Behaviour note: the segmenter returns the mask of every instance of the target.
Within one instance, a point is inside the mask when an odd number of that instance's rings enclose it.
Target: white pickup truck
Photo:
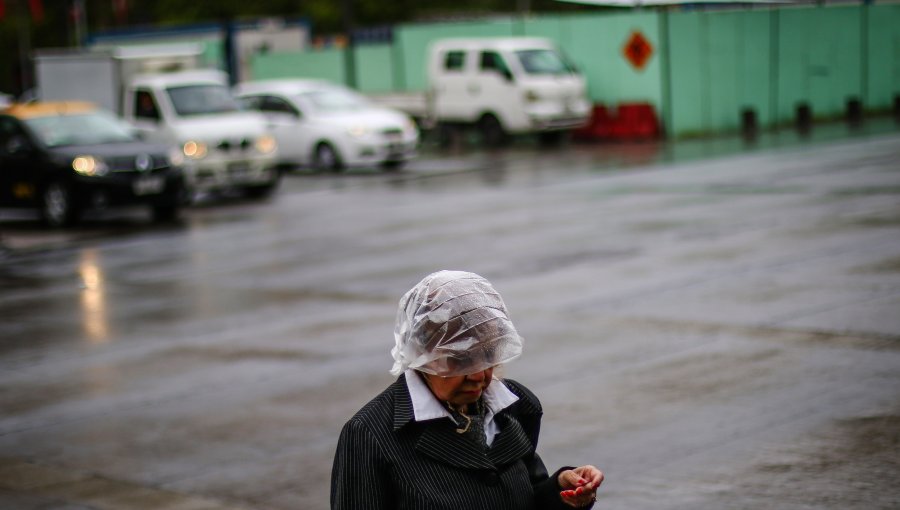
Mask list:
[[[160,47],[138,47],[80,51],[39,51],[35,57],[38,93],[40,100],[88,100],[116,112],[133,125],[143,139],[177,147],[183,156],[182,166],[188,191],[194,192],[239,189],[253,196],[267,196],[277,187],[281,176],[276,166],[276,142],[267,130],[265,119],[257,113],[240,110],[229,89],[226,75],[220,71],[199,69],[199,47],[190,45]]]
[[[566,58],[550,39],[535,37],[485,37],[481,38],[449,38],[434,41],[429,48],[427,65],[428,92],[398,93],[373,96],[376,102],[402,110],[418,119],[428,127],[436,126],[444,134],[462,127],[476,127],[487,145],[501,144],[512,134],[535,133],[548,142],[558,139],[562,133],[581,127],[589,121],[592,106],[587,96],[586,79]]]

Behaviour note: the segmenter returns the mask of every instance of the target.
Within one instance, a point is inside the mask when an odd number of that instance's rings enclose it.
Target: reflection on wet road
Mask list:
[[[441,268],[472,270],[488,276],[501,291],[526,342],[524,356],[503,369],[539,394],[545,413],[539,450],[551,470],[563,464],[596,463],[608,473],[602,496],[608,508],[743,508],[776,504],[780,508],[890,508],[900,497],[895,481],[900,407],[900,263],[900,135],[893,133],[834,133],[835,140],[759,139],[748,149],[741,140],[538,147],[522,142],[500,151],[427,152],[401,172],[293,173],[270,201],[230,198],[196,204],[176,226],[152,226],[140,210],[93,219],[72,232],[44,232],[25,216],[0,220],[7,251],[0,268],[0,508],[185,508],[326,509],[332,455],[341,424],[388,383],[395,307],[402,293],[426,273]]]

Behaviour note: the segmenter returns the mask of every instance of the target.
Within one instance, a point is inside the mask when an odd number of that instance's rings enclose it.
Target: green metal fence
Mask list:
[[[858,101],[867,110],[890,109],[900,91],[900,4],[863,4],[859,5],[762,8],[726,11],[642,11],[571,15],[555,15],[516,19],[401,25],[395,28],[393,44],[362,45],[355,48],[356,87],[367,93],[424,92],[426,85],[426,54],[429,43],[440,38],[525,35],[551,37],[587,76],[591,100],[611,106],[626,102],[648,102],[655,107],[670,135],[732,131],[740,128],[744,112],[752,112],[761,128],[792,122],[799,106],[806,106],[816,119],[843,116],[850,101]],[[344,50],[328,50],[260,55],[252,60],[253,79],[294,76],[317,77],[345,83],[346,78]],[[623,48],[632,33],[639,33],[653,49],[645,66],[639,70],[625,58]]]

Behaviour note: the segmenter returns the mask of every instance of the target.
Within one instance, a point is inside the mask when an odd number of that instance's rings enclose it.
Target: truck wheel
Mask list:
[[[317,170],[326,171],[324,170],[338,171],[343,169],[343,164],[339,155],[335,149],[327,142],[322,142],[316,147],[313,160],[313,165]]]
[[[404,166],[406,162],[403,160],[387,160],[381,163],[381,167],[386,171],[397,171],[401,170]]]
[[[543,132],[539,134],[539,140],[541,145],[549,147],[557,146],[561,145],[565,135],[565,131],[551,131],[547,132]]]
[[[478,123],[478,127],[482,137],[482,141],[485,146],[491,147],[504,146],[508,141],[508,136],[498,118],[492,114],[485,114]]]
[[[461,141],[462,135],[460,128],[456,125],[443,122],[438,124],[437,128],[438,140],[439,146],[444,149],[458,146],[460,141]]]
[[[59,181],[53,181],[45,187],[42,197],[41,210],[41,215],[44,223],[51,228],[57,228],[71,226],[78,222],[80,211],[76,203],[69,186]]]

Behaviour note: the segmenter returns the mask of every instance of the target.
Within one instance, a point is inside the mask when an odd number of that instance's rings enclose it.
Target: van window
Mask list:
[[[530,50],[520,50],[515,53],[526,73],[531,74],[572,74],[576,73],[575,67],[570,64],[559,54],[554,51],[547,49],[534,49]]]
[[[459,71],[464,68],[465,58],[465,53],[462,51],[448,51],[445,56],[444,69],[450,71]]]
[[[493,51],[482,51],[480,57],[480,67],[481,71],[490,71],[498,73],[510,80],[512,79],[512,75],[505,63],[501,55]]]
[[[143,90],[137,90],[134,97],[135,97],[134,113],[135,118],[152,120],[157,121],[160,119],[158,108],[152,95],[149,91]]]
[[[264,112],[281,113],[288,114],[294,117],[300,117],[300,113],[291,105],[285,100],[281,98],[273,96],[264,96],[259,106],[259,110]]]

